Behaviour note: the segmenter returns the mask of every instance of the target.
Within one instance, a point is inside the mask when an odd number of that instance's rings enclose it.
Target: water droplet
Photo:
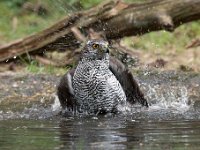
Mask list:
[[[92,117],[93,120],[98,120],[98,118],[96,117]]]

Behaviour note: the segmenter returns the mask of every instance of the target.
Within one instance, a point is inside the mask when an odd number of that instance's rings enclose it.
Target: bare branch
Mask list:
[[[54,25],[45,30],[41,32],[8,44],[0,47],[0,62],[5,60],[28,52],[46,50],[52,50],[75,49],[80,46],[80,41],[84,41],[84,37],[88,37],[89,29],[93,29],[96,32],[103,32],[105,36],[108,40],[121,38],[125,36],[141,35],[153,31],[162,30],[173,31],[177,27],[182,24],[199,19],[200,19],[200,0],[158,0],[144,3],[140,4],[127,4],[120,1],[113,0],[109,2],[103,3],[95,7],[88,10],[75,13],[65,18]]]

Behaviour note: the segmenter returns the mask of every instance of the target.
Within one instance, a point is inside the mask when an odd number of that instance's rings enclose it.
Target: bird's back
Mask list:
[[[103,61],[101,60],[93,60],[95,61],[79,62],[79,63],[74,74],[72,85],[73,83],[74,94],[76,101],[77,101],[79,110],[83,110],[89,112],[111,112],[117,109],[118,105],[126,102],[126,98],[125,94],[120,84],[114,75],[109,69],[109,65]]]

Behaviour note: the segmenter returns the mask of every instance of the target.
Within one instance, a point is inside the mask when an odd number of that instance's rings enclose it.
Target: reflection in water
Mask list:
[[[157,149],[198,149],[200,145],[200,122],[197,120],[167,120],[163,121],[143,120],[130,120],[130,116],[121,116],[97,117],[79,118],[66,118],[50,120],[8,120],[0,121],[0,149],[27,149],[25,150],[34,149],[71,149],[150,149],[148,150]]]
[[[65,146],[66,147],[72,149],[78,149],[82,147],[84,149],[92,148],[93,149],[126,149],[128,148],[128,144],[136,142],[141,141],[143,137],[136,137],[134,133],[130,134],[127,132],[123,132],[129,130],[123,130],[125,129],[125,125],[123,120],[118,120],[121,118],[98,118],[94,117],[96,118],[90,119],[85,118],[75,122],[71,123],[71,121],[62,121],[60,124],[60,130],[61,138],[60,138]]]
[[[123,120],[119,121],[120,118],[100,118],[96,120],[86,119],[82,120],[78,122],[72,122],[77,124],[72,125],[70,121],[65,121],[61,122],[60,127],[60,132],[61,136],[60,138],[63,143],[64,147],[74,149],[78,149],[82,147],[84,149],[92,148],[93,149],[140,149],[138,148],[147,149],[158,149],[163,148],[167,149],[182,148],[198,148],[200,145],[199,141],[200,137],[200,122],[196,121],[149,121],[145,121],[137,120],[133,121],[129,120]]]

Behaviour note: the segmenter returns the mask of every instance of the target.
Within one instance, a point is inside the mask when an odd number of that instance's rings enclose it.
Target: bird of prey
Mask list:
[[[109,45],[107,41],[103,40],[88,40],[88,41],[82,51],[80,59],[78,65],[74,68],[70,70],[61,78],[57,91],[58,97],[62,107],[65,109],[69,109],[74,111],[92,113],[98,113],[117,112],[119,106],[123,106],[127,103],[134,104],[138,102],[143,106],[148,107],[148,104],[136,81],[131,73],[128,68],[124,65],[120,61],[113,57],[109,56]]]

